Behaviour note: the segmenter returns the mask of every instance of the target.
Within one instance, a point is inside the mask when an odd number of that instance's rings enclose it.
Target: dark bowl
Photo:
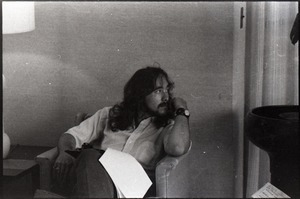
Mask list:
[[[258,107],[253,109],[247,114],[245,124],[245,131],[246,135],[250,141],[254,144],[267,152],[284,152],[282,151],[294,152],[299,150],[299,105],[275,105],[273,106],[266,106]]]

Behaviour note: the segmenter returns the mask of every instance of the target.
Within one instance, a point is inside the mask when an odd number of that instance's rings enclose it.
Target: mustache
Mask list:
[[[159,104],[158,107],[158,108],[163,107],[169,107],[169,103],[167,102],[163,102]]]

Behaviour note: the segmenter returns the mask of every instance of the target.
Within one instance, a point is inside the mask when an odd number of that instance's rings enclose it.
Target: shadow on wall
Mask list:
[[[229,198],[233,196],[234,188],[234,157],[235,143],[232,131],[232,119],[233,115],[231,111],[229,110],[221,113],[211,114],[207,114],[207,116],[197,121],[192,121],[190,125],[191,130],[192,140],[198,140],[193,146],[187,159],[185,165],[189,172],[187,182],[191,188],[189,191],[189,197],[198,197],[202,198],[213,197],[217,198],[222,197]],[[175,187],[173,191],[177,194],[180,194],[180,187]]]
[[[18,53],[5,53],[4,63],[6,66],[5,70],[8,85],[6,90],[3,93],[3,110],[4,122],[10,137],[13,144],[28,143],[36,144],[41,142],[41,138],[49,137],[43,140],[43,145],[53,146],[53,143],[57,143],[58,134],[63,132],[73,125],[74,116],[78,112],[93,112],[98,109],[101,104],[108,104],[113,98],[108,86],[103,84],[103,82],[95,76],[91,75],[89,71],[66,64],[58,60],[47,57],[34,54]],[[22,126],[22,134],[27,136],[20,136],[19,129],[19,125]],[[100,89],[90,89],[91,87]],[[50,137],[49,134],[55,135]],[[84,108],[81,104],[85,104]],[[80,96],[77,91],[80,91]]]

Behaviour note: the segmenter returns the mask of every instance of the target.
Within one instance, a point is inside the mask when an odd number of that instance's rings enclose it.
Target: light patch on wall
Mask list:
[[[2,5],[2,33],[5,34],[21,33],[31,31],[35,29],[34,2],[3,2]]]

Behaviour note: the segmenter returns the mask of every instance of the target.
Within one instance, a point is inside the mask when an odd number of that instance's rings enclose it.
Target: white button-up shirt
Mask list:
[[[85,120],[79,125],[72,128],[65,132],[71,134],[75,138],[76,142],[76,148],[80,148],[84,143],[93,143],[93,147],[98,149],[105,150],[108,148],[110,148],[131,154],[134,157],[141,163],[144,168],[149,169],[154,169],[157,163],[163,154],[163,137],[167,131],[171,130],[174,124],[173,120],[165,127],[156,128],[153,122],[153,117],[142,120],[139,125],[135,128],[131,128],[127,130],[113,132],[110,127],[108,122],[109,118],[109,111],[111,107],[105,107],[105,108],[98,110],[94,115],[89,118]]]

